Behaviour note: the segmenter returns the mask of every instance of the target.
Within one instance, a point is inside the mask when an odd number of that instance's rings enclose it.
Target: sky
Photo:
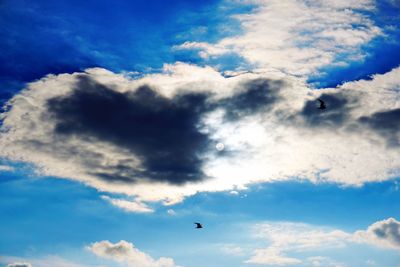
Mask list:
[[[0,0],[0,216],[0,267],[223,267],[279,266],[328,267],[400,266],[400,54],[400,2],[396,0],[216,0],[194,1],[172,0],[98,1]],[[201,222],[203,229],[195,229],[195,222]],[[327,109],[320,109],[320,99],[325,103]]]

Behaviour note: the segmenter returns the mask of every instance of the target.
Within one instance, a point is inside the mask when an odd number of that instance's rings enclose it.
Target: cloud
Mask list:
[[[176,266],[173,260],[174,259],[162,257],[157,260],[154,259],[147,254],[135,248],[133,244],[122,240],[114,244],[108,241],[103,241],[94,243],[90,246],[88,248],[91,252],[100,257],[113,260],[117,262],[122,263],[129,267],[141,266],[142,267],[172,267]]]
[[[249,64],[244,67],[255,69],[278,70],[289,74],[306,76],[312,74],[320,67],[330,65],[344,65],[352,61],[360,61],[364,56],[360,50],[360,46],[367,43],[375,37],[383,33],[369,18],[367,14],[375,9],[373,0],[349,1],[316,1],[294,0],[286,1],[272,0],[250,0],[241,3],[256,5],[252,13],[235,16],[241,26],[242,30],[240,34],[224,38],[214,43],[198,42],[187,42],[175,47],[180,49],[198,50],[200,56],[205,59],[214,58],[231,53],[236,53],[245,59]]]
[[[318,256],[313,256],[315,257],[311,257],[307,258],[307,262],[309,262],[310,266],[317,267],[327,266],[332,267],[343,267],[348,266],[343,263],[342,263],[335,261],[328,257]]]
[[[8,267],[31,267],[33,266],[29,263],[15,262],[17,263],[11,263],[6,266]]]
[[[243,256],[244,254],[244,249],[241,247],[237,245],[233,244],[224,244],[220,246],[220,250],[225,254],[231,255],[234,256]]]
[[[257,264],[278,266],[300,264],[302,261],[296,258],[288,257],[284,255],[279,251],[273,248],[269,249],[263,249],[255,250],[254,255],[248,260],[244,262],[248,263]]]
[[[279,99],[279,91],[284,85],[283,81],[277,80],[269,80],[261,78],[248,81],[242,84],[242,91],[231,97],[222,100],[221,103],[226,112],[225,114],[230,120],[234,120],[244,116],[254,115],[255,113],[264,112],[268,111]]]
[[[342,126],[346,121],[348,119],[350,106],[348,102],[350,102],[349,97],[340,93],[332,92],[334,93],[325,93],[321,94],[319,98],[323,100],[328,108],[322,112],[315,112],[316,104],[315,100],[308,100],[305,105],[300,114],[304,119],[309,126],[314,127],[333,127]],[[357,99],[352,100],[356,101]]]
[[[303,262],[301,259],[293,257],[287,255],[287,253],[311,251],[315,252],[323,249],[344,247],[351,238],[351,234],[338,230],[333,229],[320,228],[306,224],[294,223],[268,223],[258,225],[255,227],[257,234],[256,233],[257,238],[267,239],[269,243],[268,248],[256,249],[251,257],[245,262],[248,263],[270,265],[276,265],[280,266],[285,265],[297,265]]]
[[[400,126],[399,122],[400,114],[400,108],[386,111],[377,112],[368,117],[361,117],[360,122],[367,125],[367,126],[381,135],[387,140],[388,146],[400,146]]]
[[[346,83],[339,87],[316,90],[307,87],[302,79],[281,74],[261,73],[244,73],[228,78],[211,68],[179,63],[165,66],[162,72],[135,79],[99,68],[89,69],[81,73],[51,75],[32,83],[8,102],[6,112],[2,113],[3,123],[0,134],[0,156],[10,160],[34,163],[38,174],[77,180],[104,192],[124,194],[131,200],[104,198],[109,202],[130,211],[151,212],[145,202],[162,201],[167,205],[176,203],[198,192],[238,191],[253,183],[280,181],[291,179],[305,179],[315,182],[333,182],[345,185],[361,185],[368,182],[390,179],[399,173],[399,151],[392,146],[398,141],[399,133],[397,112],[400,107],[397,98],[400,81],[400,67],[385,74],[373,76],[371,80]],[[323,98],[328,108],[323,111],[317,109],[317,98]],[[225,149],[215,149],[220,142]]]
[[[141,159],[141,168],[132,168],[129,163],[121,161],[116,164],[111,171],[99,170],[94,170],[94,175],[102,179],[118,182],[134,183],[136,179],[146,179],[179,184],[184,182],[201,180],[204,176],[201,170],[201,161],[198,155],[202,153],[202,149],[206,147],[208,142],[206,135],[198,130],[196,125],[199,121],[201,114],[207,110],[205,94],[191,94],[179,95],[172,100],[162,96],[150,87],[142,86],[131,92],[124,93],[118,92],[83,75],[77,77],[77,83],[71,94],[64,96],[47,99],[47,108],[49,115],[56,122],[54,132],[61,138],[75,136],[82,138],[90,138],[124,148]]]
[[[18,257],[8,256],[1,256],[0,259],[0,263],[8,263],[7,267],[55,267],[53,266],[62,267],[97,267],[95,266],[101,267],[98,265],[87,265],[75,263],[57,256],[48,256],[41,258],[35,258],[23,259]]]
[[[176,211],[172,209],[168,209],[167,212],[168,215],[173,216],[177,215]]]
[[[131,201],[122,199],[118,199],[112,198],[108,196],[103,195],[102,198],[107,201],[116,206],[128,212],[143,213],[150,213],[154,211],[153,209],[149,207],[144,203],[141,202],[137,200]]]
[[[354,236],[361,242],[368,243],[379,246],[397,249],[400,249],[400,222],[393,218],[388,218],[388,219],[377,222],[368,227],[368,229],[364,231],[357,231]]]
[[[3,171],[11,171],[15,170],[14,167],[6,165],[0,165],[0,172]]]
[[[331,259],[317,255],[305,258],[302,258],[302,253],[307,256],[311,253],[317,254],[328,250],[344,248],[352,244],[366,244],[381,248],[400,249],[400,222],[392,218],[376,222],[368,227],[367,230],[359,230],[352,233],[346,232],[341,230],[300,223],[282,222],[275,222],[259,224],[254,227],[255,238],[266,240],[268,243],[268,247],[254,250],[252,256],[245,263],[282,266],[287,265],[295,265],[304,264],[314,266],[343,266],[342,264]]]

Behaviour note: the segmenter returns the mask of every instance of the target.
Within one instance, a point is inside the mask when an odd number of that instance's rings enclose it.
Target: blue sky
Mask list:
[[[2,56],[2,81],[28,82],[40,78],[49,73],[55,74],[82,70],[89,67],[104,67],[114,71],[145,71],[153,68],[158,69],[165,63],[174,62],[178,60],[196,60],[187,55],[176,55],[171,52],[171,47],[187,40],[204,41],[211,41],[233,33],[239,29],[231,29],[222,34],[218,29],[219,25],[227,19],[230,14],[249,10],[251,7],[229,7],[222,12],[215,12],[221,1],[203,1],[199,3],[192,1],[173,1],[167,5],[162,5],[162,0],[129,2],[125,1],[110,2],[106,1],[60,1],[56,3],[52,1],[33,2],[29,1],[4,1],[1,6],[2,18],[1,36],[2,40],[2,50],[6,51]],[[205,33],[201,28],[208,28]],[[35,65],[34,70],[29,66]]]
[[[322,1],[309,2],[301,0],[279,1],[272,0],[240,2],[234,1],[119,1],[17,1],[0,2],[0,104],[4,106],[0,118],[0,215],[0,266],[71,267],[100,266],[187,267],[216,266],[400,266],[400,213],[397,206],[400,199],[400,123],[400,54],[400,3],[394,0]],[[319,111],[317,98],[325,101],[328,109]],[[199,221],[205,226],[197,231],[193,223]]]

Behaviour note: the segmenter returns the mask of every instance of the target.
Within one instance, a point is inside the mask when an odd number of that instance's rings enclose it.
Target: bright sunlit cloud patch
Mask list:
[[[328,65],[345,65],[352,61],[361,61],[365,55],[360,51],[360,46],[367,43],[377,36],[382,35],[382,30],[374,24],[367,14],[375,11],[375,2],[370,0],[354,1],[309,1],[297,0],[283,1],[258,0],[254,1],[245,1],[246,5],[251,3],[257,6],[254,12],[235,16],[243,29],[243,34],[228,37],[213,43],[188,41],[175,48],[180,49],[198,50],[200,57],[206,60],[212,57],[216,58],[228,53],[236,53],[245,59],[253,69],[276,70],[295,75],[306,76],[313,74],[318,68]],[[342,55],[339,61],[338,55]]]

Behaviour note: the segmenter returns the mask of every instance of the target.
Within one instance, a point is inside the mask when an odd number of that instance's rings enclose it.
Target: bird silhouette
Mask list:
[[[193,224],[196,224],[196,227],[194,228],[199,229],[204,227],[200,224],[201,223],[196,222]]]
[[[326,106],[324,101],[320,99],[316,99],[320,102],[320,106],[317,108],[322,110],[326,109]]]

